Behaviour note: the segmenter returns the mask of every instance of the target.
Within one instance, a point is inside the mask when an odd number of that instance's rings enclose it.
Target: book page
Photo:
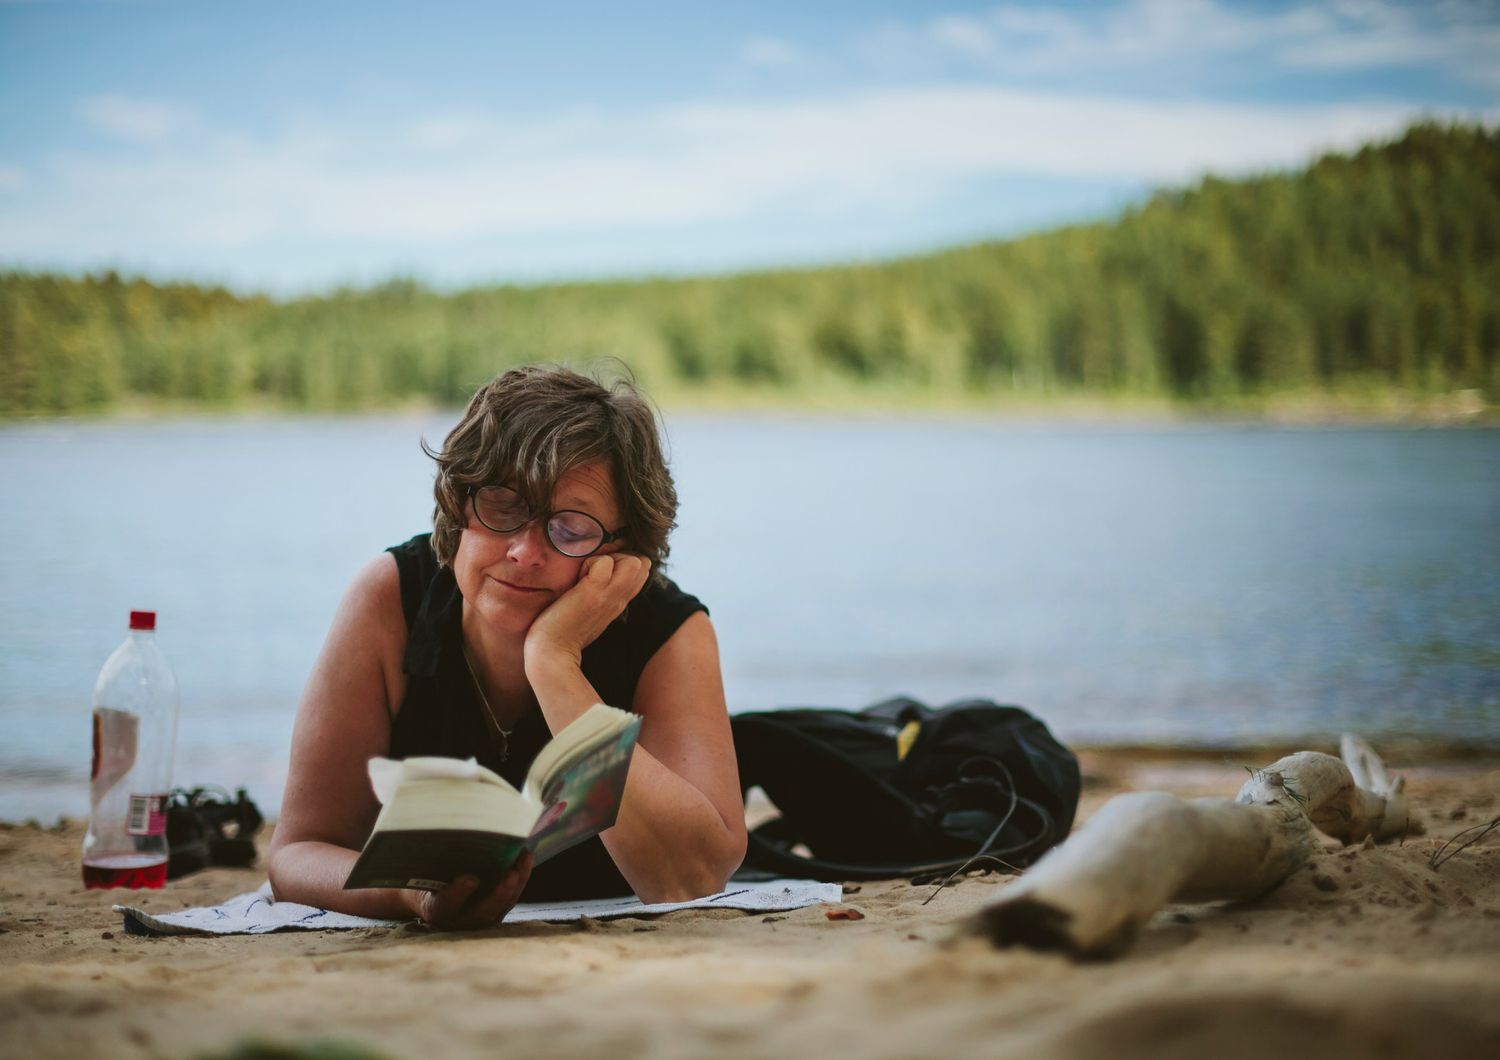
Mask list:
[[[371,758],[368,770],[374,792],[383,805],[373,830],[470,829],[526,837],[541,811],[540,804],[521,795],[508,781],[471,759],[417,756],[403,760]]]
[[[404,783],[421,780],[446,780],[471,781],[495,785],[515,793],[515,788],[501,776],[481,765],[474,758],[464,759],[430,756],[415,756],[400,760],[394,760],[381,757],[373,757],[366,766],[377,801],[387,805],[394,796],[396,789]]]
[[[523,837],[530,833],[542,808],[518,795],[514,789],[449,779],[407,781],[400,786],[394,797],[379,812],[373,831],[404,830],[476,830]]]
[[[543,794],[555,772],[568,768],[570,760],[591,751],[595,745],[610,742],[618,731],[639,720],[637,716],[598,702],[567,726],[539,751],[527,774],[524,791],[524,796],[539,803],[547,802]]]

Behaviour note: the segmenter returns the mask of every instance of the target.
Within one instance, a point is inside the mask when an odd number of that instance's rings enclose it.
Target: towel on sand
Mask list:
[[[257,891],[237,896],[220,905],[155,914],[120,904],[112,908],[123,915],[125,932],[138,935],[258,934],[286,930],[337,930],[399,926],[407,921],[365,918],[272,899],[268,883]],[[505,919],[505,923],[646,916],[693,908],[730,908],[751,911],[789,910],[819,903],[840,903],[841,885],[802,880],[774,880],[733,885],[724,892],[687,902],[644,904],[634,897],[551,903],[524,903],[516,905]]]

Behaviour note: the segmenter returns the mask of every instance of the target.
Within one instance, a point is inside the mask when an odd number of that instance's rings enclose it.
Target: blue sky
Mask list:
[[[1115,0],[1072,4],[954,3],[497,4],[70,2],[0,0],[0,264],[71,271],[104,267],[288,293],[409,275],[438,285],[711,270],[885,257],[1111,214],[1155,186],[1299,165],[1320,151],[1393,134],[1421,115],[1500,121],[1500,3],[1334,0],[1234,4],[1223,0]]]

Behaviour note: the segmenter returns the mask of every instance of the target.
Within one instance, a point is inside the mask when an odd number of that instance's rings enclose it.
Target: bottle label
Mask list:
[[[129,801],[126,830],[127,834],[133,836],[154,836],[164,834],[166,826],[168,795],[149,795],[131,794]]]
[[[126,711],[105,707],[95,707],[93,711],[93,739],[91,777],[92,796],[96,803],[116,784],[125,778],[136,761],[138,746],[139,720],[137,716]]]

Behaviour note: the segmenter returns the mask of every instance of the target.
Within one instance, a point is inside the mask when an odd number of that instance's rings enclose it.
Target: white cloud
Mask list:
[[[914,36],[1016,76],[1057,74],[1158,63],[1168,59],[1245,49],[1306,31],[1311,25],[1307,12],[1246,14],[1211,0],[1130,0],[1118,6],[1081,11],[1006,4],[976,16],[941,16],[914,30]]]
[[[1072,11],[1004,3],[978,15],[938,16],[919,26],[881,26],[882,51],[889,56],[901,46],[916,54],[928,50],[1012,76],[1053,76],[1102,71],[1170,69],[1173,64],[1255,52],[1286,66],[1340,70],[1428,65],[1480,85],[1500,86],[1500,20],[1493,5],[1458,2],[1400,5],[1384,0],[1326,0],[1272,12],[1215,0],[1130,0],[1114,6]]]
[[[430,116],[415,123],[408,129],[408,139],[414,148],[438,151],[461,148],[488,134],[491,123],[480,115],[448,114]]]
[[[112,94],[88,97],[80,101],[76,112],[93,128],[109,137],[132,143],[152,145],[162,144],[192,125],[192,111],[172,104]]]
[[[358,137],[346,126],[317,131],[302,125],[281,137],[262,140],[193,128],[145,153],[72,154],[51,159],[44,197],[0,214],[4,255],[52,259],[60,253],[131,259],[158,245],[205,252],[299,241],[398,240],[436,253],[447,240],[600,232],[752,219],[785,224],[820,210],[852,215],[919,202],[940,210],[944,193],[966,182],[1015,175],[1179,183],[1209,170],[1229,173],[1299,164],[1317,151],[1396,132],[1418,113],[1410,106],[1265,106],[1137,101],[987,88],[877,91],[796,102],[684,106],[638,113],[571,113],[536,122],[499,115],[434,116],[393,139],[389,129]]]
[[[1427,7],[1403,7],[1379,0],[1346,0],[1331,6],[1331,24],[1325,32],[1311,34],[1287,44],[1278,56],[1290,65],[1339,71],[1370,68],[1429,66],[1450,71],[1474,83],[1500,89],[1500,19],[1494,6],[1464,3],[1437,3]]]
[[[934,41],[956,51],[983,57],[994,51],[996,44],[994,33],[983,19],[964,16],[943,16],[930,23],[929,31]]]
[[[767,37],[758,37],[747,40],[741,49],[741,58],[750,65],[769,67],[783,67],[798,63],[802,58],[802,52],[796,47],[783,39]]]

